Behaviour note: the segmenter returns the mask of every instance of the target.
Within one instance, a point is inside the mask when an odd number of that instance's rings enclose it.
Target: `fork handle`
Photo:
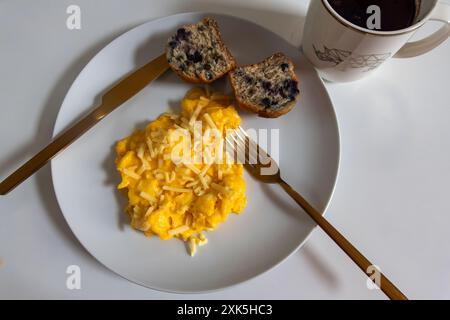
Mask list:
[[[366,274],[369,267],[373,265],[362,253],[358,250],[336,229],[310,204],[287,183],[283,179],[279,183],[282,187],[296,202],[299,206],[303,208],[306,212],[325,232],[359,267]],[[407,300],[407,297],[386,277],[380,272],[380,288],[391,300]]]

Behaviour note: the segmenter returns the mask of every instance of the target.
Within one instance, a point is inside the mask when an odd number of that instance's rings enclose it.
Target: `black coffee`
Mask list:
[[[350,22],[363,28],[382,31],[392,31],[406,28],[412,25],[416,16],[416,8],[417,10],[416,0],[328,0],[329,3],[339,15]],[[372,16],[377,13],[374,11],[367,12],[369,7],[373,5],[379,6],[379,17]],[[376,27],[374,23],[375,19],[379,19],[380,24]]]

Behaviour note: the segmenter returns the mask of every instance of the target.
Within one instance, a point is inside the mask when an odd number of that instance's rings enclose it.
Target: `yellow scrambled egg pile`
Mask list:
[[[215,93],[211,95],[202,89],[193,89],[187,93],[181,104],[181,115],[165,113],[146,126],[145,130],[137,130],[130,136],[118,142],[116,146],[116,166],[121,176],[121,183],[117,186],[129,197],[126,211],[130,218],[132,227],[142,231],[148,236],[157,235],[164,241],[175,237],[188,242],[191,254],[195,254],[196,246],[205,244],[207,240],[202,232],[214,230],[232,212],[239,214],[246,205],[245,188],[242,165],[232,161],[224,149],[224,140],[217,135],[217,131],[224,137],[227,129],[237,128],[240,124],[240,116],[231,104],[232,98]]]

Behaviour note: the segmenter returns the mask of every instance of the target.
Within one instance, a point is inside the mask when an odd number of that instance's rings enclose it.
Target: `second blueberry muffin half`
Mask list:
[[[288,112],[294,107],[299,96],[298,82],[292,61],[282,53],[276,53],[271,56],[258,63],[240,67],[230,72],[230,81],[238,103],[240,107],[256,113],[261,117],[272,118],[278,117]]]

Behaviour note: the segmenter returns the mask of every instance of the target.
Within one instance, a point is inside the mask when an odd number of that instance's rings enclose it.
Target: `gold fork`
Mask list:
[[[233,150],[235,155],[245,155],[245,161],[242,161],[245,167],[250,174],[258,180],[265,183],[275,183],[280,185],[295,201],[322,229],[359,267],[365,274],[373,264],[361,253],[337,230],[310,204],[285,181],[281,177],[279,165],[255,142],[249,136],[240,126],[239,129],[228,132],[226,139],[227,145]],[[380,272],[380,280],[379,284],[380,288],[390,299],[397,300],[407,300],[407,298],[391,281]],[[272,174],[262,174],[260,170],[269,169]]]

